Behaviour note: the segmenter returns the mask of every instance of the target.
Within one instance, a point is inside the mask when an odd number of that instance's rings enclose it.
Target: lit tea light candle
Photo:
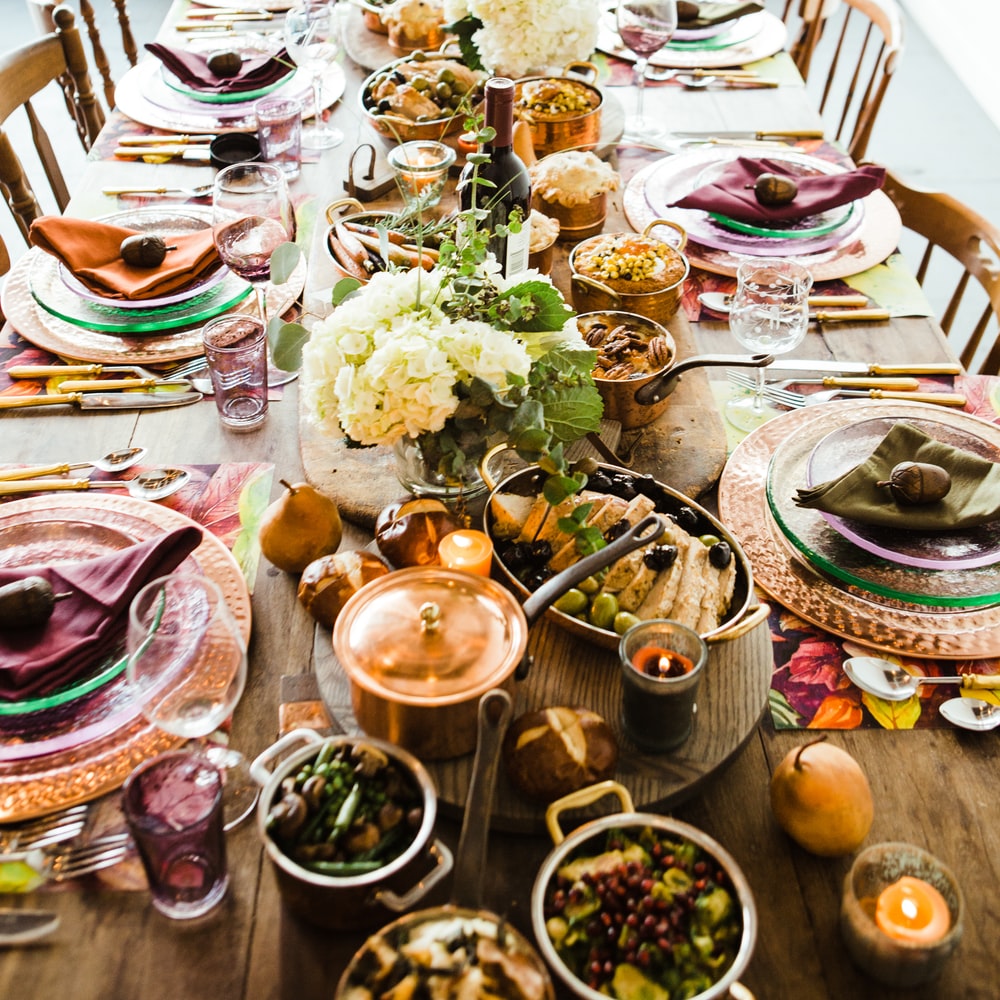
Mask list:
[[[493,550],[492,542],[485,533],[473,530],[458,530],[448,534],[439,542],[438,552],[441,563],[444,567],[486,576],[490,575]]]
[[[951,922],[949,908],[943,896],[935,887],[923,880],[910,876],[904,876],[887,887],[878,896],[875,909],[875,923],[884,933],[897,940],[917,944],[932,944],[940,940],[947,934]]]

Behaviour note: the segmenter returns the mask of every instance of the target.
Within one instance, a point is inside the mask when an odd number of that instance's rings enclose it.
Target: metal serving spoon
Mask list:
[[[960,685],[963,689],[1000,690],[1000,675],[982,675],[972,674],[942,677],[914,676],[887,660],[877,657],[854,657],[846,660],[843,665],[846,674],[855,685],[870,694],[888,701],[903,701],[917,694],[920,684],[947,684]]]
[[[174,468],[160,468],[141,473],[132,479],[119,482],[105,481],[94,482],[88,479],[38,479],[16,482],[0,483],[0,495],[70,490],[109,489],[126,489],[132,497],[148,500],[162,499],[180,490],[190,480],[190,474],[185,470]]]
[[[63,463],[44,466],[30,466],[6,472],[0,472],[0,482],[21,480],[53,475],[60,475],[74,470],[91,467],[107,472],[119,472],[137,464],[147,455],[147,449],[135,447],[115,451],[95,460],[69,464]]]
[[[940,714],[949,722],[958,727],[974,731],[988,731],[1000,726],[1000,706],[979,699],[958,697],[944,702],[939,707]]]

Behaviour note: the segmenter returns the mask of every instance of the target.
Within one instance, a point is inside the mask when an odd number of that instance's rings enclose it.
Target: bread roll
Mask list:
[[[614,774],[618,759],[618,746],[613,731],[599,715],[583,707],[552,707],[524,714],[512,722],[504,741],[503,758],[508,775],[514,787],[530,798],[550,802],[579,788],[610,778]]]
[[[364,550],[350,550],[322,557],[310,563],[302,573],[298,589],[298,599],[316,620],[331,629],[336,618],[350,597],[367,583],[389,573],[389,567],[378,555]]]

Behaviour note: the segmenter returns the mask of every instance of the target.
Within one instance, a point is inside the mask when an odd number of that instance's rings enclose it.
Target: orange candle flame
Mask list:
[[[942,939],[949,930],[951,921],[948,905],[940,891],[925,881],[911,876],[902,876],[899,880],[890,885],[879,895],[875,910],[875,922],[884,933],[897,940],[917,944],[932,944]]]
[[[493,548],[490,538],[483,532],[463,529],[452,532],[444,536],[439,544],[438,552],[441,563],[445,567],[486,576],[490,576]]]

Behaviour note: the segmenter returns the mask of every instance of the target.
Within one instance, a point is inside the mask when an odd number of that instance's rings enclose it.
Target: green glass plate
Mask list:
[[[203,103],[216,104],[227,104],[248,103],[267,95],[290,81],[297,71],[297,67],[291,67],[289,72],[278,80],[263,87],[252,90],[221,94],[207,93],[190,87],[182,82],[174,75],[164,68],[162,72],[163,81],[170,89],[187,97]]]
[[[766,498],[769,509],[790,548],[813,568],[847,585],[847,592],[883,607],[896,608],[919,606],[940,609],[985,608],[1000,604],[1000,564],[971,568],[932,570],[907,565],[869,553],[843,536],[815,509],[798,507],[793,500],[796,490],[807,484],[809,459],[821,433],[816,428],[826,428],[825,416],[821,414],[798,434],[791,435],[776,448],[769,463],[766,481]]]
[[[99,665],[92,674],[44,696],[13,701],[0,701],[0,717],[22,716],[67,705],[101,688],[124,672],[127,665],[127,656],[114,655]]]
[[[732,26],[722,33],[704,38],[684,40],[672,40],[665,45],[665,49],[687,52],[703,50],[707,51],[724,49],[745,42],[759,34],[763,26],[763,18],[761,14],[757,13],[738,18]]]
[[[821,214],[787,222],[783,227],[773,226],[765,227],[734,219],[720,213],[710,212],[706,214],[725,228],[733,231],[767,238],[788,239],[800,239],[822,236],[832,232],[845,225],[851,218],[857,203],[853,202]]]

